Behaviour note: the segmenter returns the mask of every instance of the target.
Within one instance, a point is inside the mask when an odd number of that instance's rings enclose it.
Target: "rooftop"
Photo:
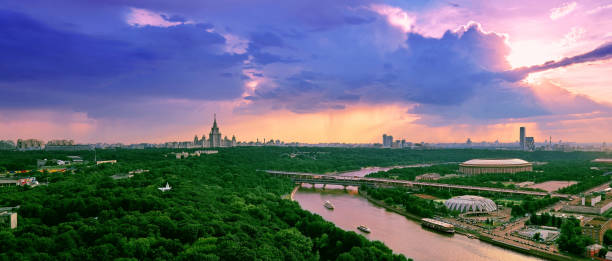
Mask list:
[[[608,219],[598,218],[594,218],[586,223],[585,226],[600,227],[609,221]]]
[[[524,160],[514,158],[516,159],[474,159],[466,161],[461,164],[465,165],[519,165],[530,164],[530,163]]]
[[[612,163],[612,158],[597,158],[599,159],[595,159],[591,162],[604,163]]]
[[[447,228],[453,228],[455,227],[451,224],[440,221],[433,219],[427,218],[423,218],[422,221],[427,222],[441,226]]]
[[[444,205],[448,208],[452,210],[456,210],[462,212],[470,212],[474,211],[479,212],[485,212],[494,211],[497,209],[497,205],[490,199],[478,196],[470,195],[463,195],[461,196],[457,196],[449,199],[444,202]]]

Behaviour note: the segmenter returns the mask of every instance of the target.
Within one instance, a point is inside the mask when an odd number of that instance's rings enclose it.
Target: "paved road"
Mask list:
[[[565,194],[541,192],[537,191],[516,190],[496,188],[459,185],[436,183],[419,182],[413,181],[377,178],[373,178],[349,176],[325,175],[320,174],[282,171],[265,170],[265,172],[275,175],[288,177],[300,182],[308,183],[327,184],[353,185],[368,184],[415,187],[432,187],[454,189],[460,189],[493,192],[500,193],[517,194],[537,196],[544,196],[548,195],[555,197],[569,198],[570,195]]]
[[[585,194],[587,193],[596,192],[594,191],[599,191],[603,190],[607,188],[610,188],[610,183],[612,182],[606,182],[606,183],[599,186],[593,188],[586,191]]]

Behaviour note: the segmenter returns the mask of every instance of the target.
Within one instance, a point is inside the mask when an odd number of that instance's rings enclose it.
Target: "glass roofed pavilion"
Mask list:
[[[459,165],[459,171],[464,174],[473,175],[488,173],[512,173],[533,171],[533,164],[529,162],[519,159],[473,159],[464,162]]]
[[[469,212],[491,212],[497,210],[497,205],[490,199],[478,196],[468,195],[462,195],[464,196],[459,196],[448,199],[444,204],[449,210],[458,211],[462,213]]]

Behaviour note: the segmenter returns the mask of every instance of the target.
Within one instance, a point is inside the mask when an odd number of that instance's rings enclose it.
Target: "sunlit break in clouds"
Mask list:
[[[387,17],[388,24],[395,26],[399,28],[404,32],[409,32],[414,24],[415,22],[415,18],[411,16],[405,11],[400,8],[386,5],[372,5],[371,7],[373,11],[377,12],[379,14]]]
[[[145,1],[9,1],[0,2],[0,137],[4,139],[31,138],[50,139],[71,138],[81,142],[158,142],[170,140],[189,140],[209,127],[215,112],[222,131],[248,141],[263,138],[311,142],[377,142],[387,132],[414,142],[464,142],[469,136],[473,140],[516,141],[516,126],[529,126],[530,133],[540,142],[550,136],[580,142],[612,142],[612,5],[596,1],[565,2],[553,1],[472,2],[458,1],[403,2],[370,0],[346,1],[191,1],[169,2]]]
[[[180,21],[174,21],[169,18],[165,15],[152,12],[144,9],[140,9],[132,8],[126,22],[130,25],[135,26],[154,26],[165,27],[174,26],[182,24],[182,19],[177,19]]]
[[[564,3],[562,6],[551,9],[550,18],[553,20],[555,20],[563,17],[571,13],[577,7],[577,3],[575,2],[572,2],[568,3]]]

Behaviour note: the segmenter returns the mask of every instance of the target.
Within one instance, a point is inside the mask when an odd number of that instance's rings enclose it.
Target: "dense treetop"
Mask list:
[[[74,173],[33,173],[41,180],[49,179],[50,185],[0,193],[0,206],[19,206],[19,225],[16,230],[0,230],[0,260],[48,259],[76,260],[108,260],[118,258],[138,259],[193,260],[404,260],[403,256],[393,255],[390,249],[380,242],[372,242],[353,232],[343,231],[320,217],[301,209],[297,203],[281,199],[281,195],[290,192],[294,185],[287,179],[277,178],[256,170],[262,162],[279,162],[292,161],[284,153],[264,148],[220,149],[220,153],[178,160],[172,156],[164,157],[168,150],[120,150],[98,151],[98,159],[117,159],[119,164],[77,167]],[[113,179],[109,176],[137,169],[151,170],[126,179]],[[162,192],[157,189],[167,182],[173,187],[170,191]],[[41,152],[12,152],[19,155],[33,155],[40,156]],[[45,153],[47,157],[61,157]],[[86,158],[89,152],[82,152]]]
[[[177,159],[169,153],[182,150],[158,149],[134,150],[113,149],[96,151],[98,160],[118,160],[117,164],[90,165],[74,165],[65,173],[36,172],[15,174],[19,176],[34,176],[51,184],[32,188],[0,189],[0,207],[19,205],[19,226],[16,230],[0,230],[0,260],[15,260],[31,259],[42,260],[58,259],[67,260],[152,259],[174,260],[318,260],[403,260],[403,256],[393,255],[392,251],[380,242],[372,242],[353,232],[346,232],[325,221],[319,216],[303,210],[295,202],[281,199],[281,195],[289,193],[294,185],[287,179],[275,177],[258,170],[266,169],[322,173],[357,169],[367,166],[386,166],[425,163],[459,162],[473,158],[489,158],[516,157],[531,161],[577,161],[586,162],[602,155],[597,153],[534,152],[471,150],[410,150],[268,147],[221,148],[217,154]],[[0,151],[0,173],[6,170],[34,170],[38,159],[66,159],[71,155],[77,155],[90,162],[94,159],[94,151],[62,152],[30,151]],[[400,190],[370,190],[373,196],[402,205],[410,212],[424,216],[444,214],[445,209],[436,204],[407,195]],[[112,179],[112,175],[123,174],[136,169],[151,170],[125,179]],[[157,190],[168,182],[173,189],[164,193]],[[599,173],[587,172],[581,181]],[[407,204],[410,200],[419,204]]]

